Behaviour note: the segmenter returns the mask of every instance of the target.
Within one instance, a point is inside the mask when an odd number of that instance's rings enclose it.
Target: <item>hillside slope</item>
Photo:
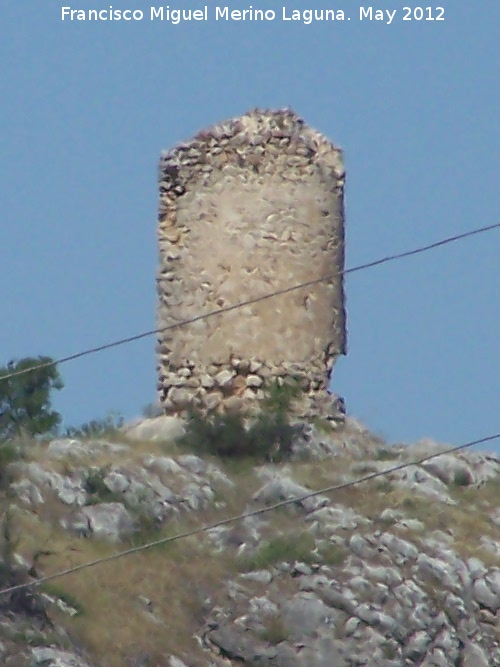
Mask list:
[[[302,499],[310,491],[345,482],[441,451],[430,439],[410,446],[388,445],[350,418],[340,430],[328,433],[318,426],[303,425],[291,462],[262,465],[250,460],[223,461],[184,450],[173,439],[180,427],[176,420],[161,417],[142,422],[98,440],[55,440],[46,444],[23,443],[21,457],[7,466],[3,476],[0,588],[24,583],[100,558],[287,499],[298,499],[289,505],[53,579],[35,588],[22,588],[0,596],[0,662],[7,667],[343,667],[366,665],[374,667],[486,667],[500,664],[500,456],[469,451],[438,457],[338,491]]]

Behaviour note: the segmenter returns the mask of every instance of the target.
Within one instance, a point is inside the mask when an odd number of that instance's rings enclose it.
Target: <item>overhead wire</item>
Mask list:
[[[461,444],[408,462],[402,463],[380,471],[376,471],[354,480],[324,487],[301,496],[283,500],[267,506],[233,516],[196,528],[108,555],[28,582],[11,586],[0,590],[0,597],[19,590],[39,586],[46,582],[125,557],[162,545],[211,531],[217,528],[263,514],[293,504],[299,504],[308,499],[346,489],[368,481],[424,463],[440,456],[455,453],[470,447],[492,441],[500,438],[500,433],[487,436]]]
[[[299,504],[305,500],[355,486],[361,483],[402,470],[414,465],[419,465],[436,457],[457,452],[464,449],[500,438],[499,433],[472,441],[379,471],[371,473],[363,477],[336,485],[331,485],[299,497],[289,498],[261,508],[223,519],[213,523],[125,550],[48,575],[23,584],[19,584],[0,590],[0,596],[22,589],[38,586],[48,581],[149,549],[161,545],[210,531],[229,524],[266,513],[291,504]],[[211,317],[228,312],[268,299],[295,291],[337,277],[381,265],[385,263],[422,253],[441,246],[498,228],[500,223],[490,225],[452,236],[430,244],[368,262],[309,281],[215,310],[170,325],[145,332],[82,351],[66,357],[1,376],[0,380],[5,380],[22,375],[38,369],[64,363],[88,355],[141,339],[167,330],[181,327]]]
[[[127,337],[118,340],[81,351],[71,355],[16,371],[0,376],[0,381],[6,380],[26,374],[32,371],[65,363],[92,354],[126,344],[166,331],[178,328],[218,315],[301,289],[338,277],[378,266],[393,261],[415,255],[476,235],[500,228],[500,223],[496,223],[442,239],[442,240],[399,253],[394,254],[339,271],[308,281],[234,304],[223,307],[165,326]]]

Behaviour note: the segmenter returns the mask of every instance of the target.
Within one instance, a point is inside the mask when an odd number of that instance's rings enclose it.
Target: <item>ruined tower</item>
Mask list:
[[[290,110],[267,111],[253,110],[242,116],[211,127],[162,155],[159,168],[159,219],[158,328],[163,328],[329,275],[324,281],[160,332],[157,344],[159,401],[167,414],[184,414],[191,404],[206,412],[252,408],[264,395],[263,388],[271,381],[299,380],[302,392],[295,406],[299,416],[338,417],[338,405],[326,390],[330,372],[337,357],[346,351],[346,324],[343,283],[344,255],[343,163],[342,152]]]

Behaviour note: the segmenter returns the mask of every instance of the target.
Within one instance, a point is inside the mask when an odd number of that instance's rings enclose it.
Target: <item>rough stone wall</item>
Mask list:
[[[212,127],[161,156],[159,171],[159,234],[160,266],[157,280],[159,329],[210,312],[344,270],[343,153],[290,110],[254,111]],[[160,333],[157,347],[159,399],[167,414],[183,414],[191,403],[205,411],[247,408],[263,397],[264,384],[274,378],[300,377],[303,396],[296,404],[298,415],[338,416],[337,406],[326,390],[328,376],[338,355],[345,354],[346,336],[343,277],[338,275],[325,281]]]

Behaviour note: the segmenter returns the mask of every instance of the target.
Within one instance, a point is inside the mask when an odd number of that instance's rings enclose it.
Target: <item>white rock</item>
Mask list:
[[[500,571],[497,567],[488,572],[485,578],[493,592],[500,596]]]
[[[263,378],[257,375],[251,374],[246,377],[246,383],[247,387],[254,387],[256,388],[261,387],[264,381]]]
[[[223,398],[223,394],[219,391],[213,391],[206,395],[205,404],[208,410],[211,411],[215,409],[221,402]]]
[[[456,481],[463,485],[469,485],[474,483],[474,474],[469,465],[464,461],[451,454],[444,454],[421,464],[425,469],[437,477],[446,484]]]
[[[143,459],[143,463],[146,468],[150,468],[155,469],[161,473],[170,474],[177,474],[182,472],[181,466],[173,459],[169,457],[160,457],[149,455]]]
[[[65,456],[71,456],[75,458],[79,458],[83,456],[87,453],[87,447],[79,440],[68,438],[58,439],[51,441],[48,447],[47,453],[50,458],[61,458]]]
[[[399,510],[395,510],[391,508],[386,508],[380,513],[378,518],[383,521],[395,523],[399,519],[403,519],[403,514]]]
[[[213,377],[207,374],[202,374],[200,377],[200,383],[203,388],[208,389],[213,388],[215,384]]]
[[[415,492],[444,503],[455,505],[457,504],[449,494],[447,485],[439,479],[421,467],[412,465],[402,470],[396,471],[390,474],[397,486],[410,489]]]
[[[169,666],[172,667],[187,667],[186,663],[185,663],[181,660],[175,656],[171,655],[168,660],[169,662]]]
[[[131,516],[122,503],[103,503],[82,508],[81,514],[87,518],[89,522],[90,529],[94,537],[107,539],[111,541],[117,541],[134,530],[134,523]]]
[[[472,593],[475,599],[480,603],[495,613],[500,607],[500,594],[493,591],[486,579],[476,579],[473,584]]]
[[[207,465],[205,461],[199,457],[195,455],[182,455],[177,458],[178,463],[183,467],[188,469],[191,473],[200,474],[205,472],[207,468]]]
[[[413,634],[410,638],[404,650],[404,653],[406,657],[413,661],[417,661],[423,657],[431,640],[427,632],[421,630]]]
[[[188,407],[191,403],[192,396],[191,392],[185,389],[176,387],[172,387],[168,393],[168,398],[178,409],[182,409]]]
[[[168,441],[176,439],[185,434],[185,420],[178,417],[162,415],[158,417],[150,419],[146,419],[130,427],[124,427],[124,433],[127,438],[132,440],[161,441]]]
[[[235,371],[225,369],[219,372],[214,378],[217,385],[222,388],[226,388],[231,386],[233,379],[235,375]]]
[[[425,552],[418,554],[416,565],[414,568],[419,578],[424,581],[429,581],[435,584],[439,583],[448,588],[456,588],[458,583],[457,577],[451,571],[448,563],[437,558],[430,557]]]
[[[475,579],[483,576],[488,572],[483,562],[479,558],[475,557],[470,557],[467,561],[467,563],[471,578]]]
[[[257,614],[261,615],[276,616],[278,613],[279,609],[278,605],[270,600],[265,595],[260,597],[254,597],[249,600],[250,613],[257,615]]]
[[[12,482],[10,485],[10,490],[18,496],[20,500],[28,505],[38,505],[43,503],[44,499],[37,485],[30,480],[25,478],[17,482]]]
[[[361,623],[360,619],[356,617],[350,617],[346,622],[344,626],[344,632],[346,636],[349,636],[353,634],[357,630]]]
[[[325,533],[336,532],[339,528],[349,530],[354,530],[360,526],[366,525],[371,522],[367,519],[359,514],[351,508],[340,505],[335,506],[325,507],[319,509],[308,515],[306,521],[318,521],[320,526],[319,531]]]
[[[76,654],[53,648],[38,647],[31,649],[32,667],[89,667],[88,663],[78,656]]]
[[[304,508],[307,512],[311,512],[330,503],[329,499],[324,496],[318,496],[303,498],[311,491],[305,487],[298,484],[289,478],[277,476],[262,487],[253,495],[253,499],[260,502],[269,503],[273,503],[285,500],[299,499],[297,503]]]
[[[253,359],[250,363],[249,369],[251,373],[257,373],[262,367],[262,363],[258,361],[254,360]]]
[[[358,534],[353,534],[350,538],[348,544],[349,547],[353,552],[355,554],[361,558],[369,558],[374,556],[377,553],[364,537]]]
[[[464,646],[461,657],[461,663],[462,667],[491,667],[491,664],[486,654],[480,646],[471,642],[467,638],[464,642]]]
[[[408,530],[417,532],[421,532],[425,530],[425,524],[417,519],[403,519],[397,522],[397,527]]]
[[[130,484],[130,480],[126,476],[120,472],[112,470],[104,477],[103,482],[106,487],[110,492],[115,493],[122,493],[128,488]]]
[[[267,570],[257,570],[252,572],[244,573],[239,575],[241,578],[257,582],[257,583],[269,585],[273,578],[271,573]]]

